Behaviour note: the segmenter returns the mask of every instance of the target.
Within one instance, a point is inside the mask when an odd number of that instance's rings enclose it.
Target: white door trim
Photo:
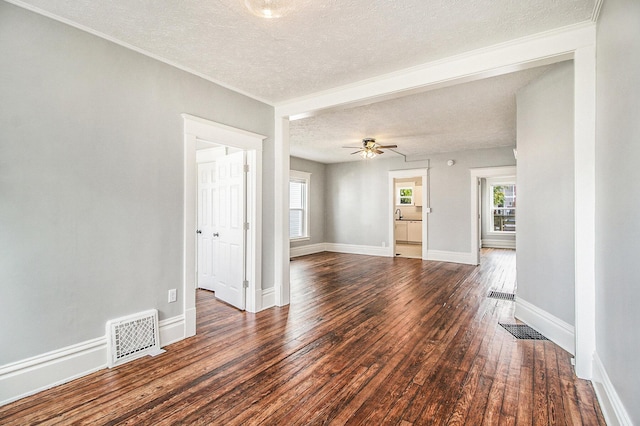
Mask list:
[[[428,168],[421,168],[417,169],[411,169],[391,171],[388,172],[388,182],[389,186],[388,201],[388,212],[390,212],[390,217],[388,230],[389,252],[390,257],[395,256],[395,229],[394,212],[396,208],[395,199],[395,190],[394,179],[421,177],[422,181],[423,199],[422,218],[422,260],[427,260],[428,246],[428,221],[429,197]]]
[[[375,102],[530,68],[570,60],[574,60],[575,84],[575,124],[574,150],[575,154],[575,229],[576,249],[575,254],[576,290],[576,374],[582,378],[591,380],[595,350],[595,220],[594,216],[595,202],[595,57],[596,23],[590,21],[518,39],[415,67],[402,71],[277,105],[275,109],[275,193],[285,192],[288,180],[289,150],[288,119],[297,119],[327,111],[367,104]],[[275,201],[275,293],[279,304],[287,304],[289,299],[289,251],[288,236],[285,232],[288,228],[287,194],[280,194]]]
[[[503,167],[475,168],[470,169],[470,178],[471,210],[470,218],[471,228],[471,257],[477,266],[480,262],[479,243],[480,237],[479,218],[481,213],[479,210],[479,204],[481,196],[478,183],[480,178],[509,177],[516,177],[516,166],[507,166]]]
[[[196,334],[196,308],[195,304],[196,270],[197,189],[196,139],[200,139],[209,142],[246,150],[249,169],[247,180],[247,215],[249,223],[249,231],[247,235],[247,279],[248,283],[246,306],[247,311],[256,312],[261,309],[261,259],[262,237],[262,141],[267,137],[265,136],[228,126],[188,114],[182,114],[184,125],[184,211],[183,233],[184,237],[183,256],[183,296],[185,319],[185,338]]]

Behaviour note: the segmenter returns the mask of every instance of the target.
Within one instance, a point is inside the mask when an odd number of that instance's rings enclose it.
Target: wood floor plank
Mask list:
[[[552,343],[517,340],[498,325],[498,321],[513,321],[513,302],[486,298],[489,289],[512,293],[515,289],[515,250],[482,249],[482,263],[478,267],[441,262],[330,253],[321,253],[297,258],[291,262],[291,305],[254,314],[241,312],[216,300],[212,292],[197,290],[197,335],[172,345],[162,355],[140,359],[118,367],[102,371],[0,407],[0,425],[175,425],[311,425],[378,424],[401,425],[552,424],[601,425],[605,423],[590,383],[576,378],[570,363],[570,355]]]

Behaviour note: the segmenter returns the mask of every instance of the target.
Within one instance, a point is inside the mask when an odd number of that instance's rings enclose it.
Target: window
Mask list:
[[[413,187],[398,187],[397,197],[397,205],[414,205],[413,192]]]
[[[504,183],[494,183],[489,186],[489,197],[491,205],[491,212],[490,216],[492,232],[516,232],[516,185],[512,182],[506,182]]]
[[[309,191],[311,174],[309,173],[291,170],[289,184],[289,200],[290,204],[289,219],[289,234],[291,240],[302,239],[309,239]]]

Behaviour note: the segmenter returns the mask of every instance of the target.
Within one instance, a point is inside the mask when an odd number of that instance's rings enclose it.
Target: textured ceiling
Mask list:
[[[478,48],[591,19],[595,0],[292,0],[295,9],[287,16],[273,21],[258,18],[248,12],[242,0],[190,0],[180,1],[158,0],[10,0],[20,4],[30,5],[122,42],[244,93],[271,103],[276,103],[403,69]]]
[[[498,147],[515,147],[516,135],[516,91],[547,71],[552,66],[547,66],[509,74],[359,107],[333,112],[290,122],[291,155],[325,163],[331,163],[361,160],[359,156],[350,154],[356,150],[341,148],[345,146],[359,146],[364,137],[374,137],[379,144],[398,144],[397,153],[386,150],[382,158],[404,155],[409,159],[415,159],[427,154]]]

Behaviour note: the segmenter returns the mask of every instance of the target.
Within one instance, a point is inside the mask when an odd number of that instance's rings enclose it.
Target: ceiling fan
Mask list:
[[[360,154],[363,158],[367,159],[375,157],[377,154],[381,154],[385,153],[380,149],[388,149],[397,148],[397,145],[381,145],[377,143],[374,138],[364,138],[362,141],[362,147],[345,146],[342,148],[358,148],[359,150],[352,153],[352,154]]]

